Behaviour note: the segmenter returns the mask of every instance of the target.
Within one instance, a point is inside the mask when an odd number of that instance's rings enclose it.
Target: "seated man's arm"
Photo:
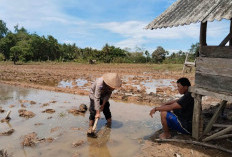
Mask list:
[[[177,100],[174,100],[170,101],[161,105],[162,106],[169,105],[173,104],[177,102]]]
[[[152,115],[157,111],[170,111],[176,109],[178,109],[183,108],[176,102],[173,103],[169,105],[161,105],[163,106],[153,108],[150,112],[150,116],[153,117]]]
[[[170,111],[176,109],[178,109],[183,108],[176,102],[173,103],[169,105],[166,105],[158,107],[153,108],[157,111]]]

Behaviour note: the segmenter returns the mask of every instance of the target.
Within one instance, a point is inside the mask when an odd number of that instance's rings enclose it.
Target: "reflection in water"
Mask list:
[[[140,83],[146,87],[146,91],[148,95],[150,92],[156,93],[156,88],[159,87],[171,87],[172,90],[176,89],[175,88],[173,84],[172,83],[172,82],[176,81],[172,79],[153,79],[148,81],[142,82]]]
[[[89,147],[89,156],[96,156],[107,157],[111,157],[110,151],[109,150],[107,144],[109,142],[110,138],[111,128],[105,127],[104,128],[100,130],[97,134],[97,138],[92,138],[88,137],[87,139]]]
[[[13,101],[12,100],[12,99],[15,100],[20,100],[18,99],[26,97],[29,93],[29,90],[20,90],[20,88],[8,86],[3,84],[0,84],[1,89],[0,92],[0,96],[1,94],[0,100],[1,104],[5,104],[8,103],[9,100]],[[15,91],[15,88],[18,88],[16,89],[21,91],[19,92]]]

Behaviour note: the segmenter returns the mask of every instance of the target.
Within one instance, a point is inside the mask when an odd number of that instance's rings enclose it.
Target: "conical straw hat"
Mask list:
[[[117,88],[121,87],[122,82],[117,73],[106,73],[103,75],[103,79],[105,83],[109,86],[113,88]]]

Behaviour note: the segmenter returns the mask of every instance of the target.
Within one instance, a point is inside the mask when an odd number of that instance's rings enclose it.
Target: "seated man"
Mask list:
[[[191,86],[190,81],[186,78],[181,78],[177,80],[177,85],[178,91],[180,94],[184,94],[180,99],[171,101],[164,104],[159,107],[157,107],[153,108],[150,112],[150,116],[153,117],[153,115],[156,111],[160,111],[161,118],[161,122],[163,127],[163,133],[159,135],[160,139],[164,139],[172,137],[171,136],[169,129],[176,130],[181,133],[186,134],[191,134],[192,128],[192,118],[193,114],[194,100],[191,95],[188,91],[189,86]]]

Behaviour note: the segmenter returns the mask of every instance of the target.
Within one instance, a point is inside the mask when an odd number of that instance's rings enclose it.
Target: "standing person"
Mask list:
[[[90,105],[89,109],[90,113],[89,120],[89,129],[87,133],[92,133],[93,130],[92,129],[94,122],[96,118],[100,118],[100,113],[102,110],[104,114],[107,121],[107,126],[111,126],[112,119],[111,118],[110,106],[109,99],[114,89],[117,88],[121,87],[122,82],[117,73],[106,73],[101,77],[96,79],[96,80],[92,85],[89,96],[90,98]]]
[[[164,104],[159,107],[157,107],[153,108],[150,112],[150,116],[153,117],[153,114],[157,111],[159,111],[161,116],[161,121],[163,128],[163,133],[158,136],[162,139],[170,138],[171,136],[169,129],[172,129],[184,134],[191,134],[192,130],[192,118],[193,114],[194,100],[192,97],[190,92],[188,92],[188,89],[191,85],[190,81],[186,78],[181,78],[177,80],[177,85],[178,91],[180,94],[184,94],[180,99],[171,101]]]

